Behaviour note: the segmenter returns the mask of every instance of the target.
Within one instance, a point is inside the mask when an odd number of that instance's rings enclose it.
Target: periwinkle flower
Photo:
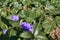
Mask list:
[[[7,30],[5,29],[3,29],[3,34],[6,34]]]
[[[12,15],[11,18],[11,20],[16,21],[20,20],[19,19],[19,16],[17,15]]]
[[[30,31],[31,33],[33,26],[34,25],[32,25],[27,22],[22,22],[21,25],[22,29],[25,30]]]

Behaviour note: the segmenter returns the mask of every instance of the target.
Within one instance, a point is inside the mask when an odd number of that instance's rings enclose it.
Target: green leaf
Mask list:
[[[48,39],[44,36],[37,36],[37,40],[46,40]]]
[[[29,0],[21,0],[21,1],[24,5],[28,5],[32,2]]]
[[[42,27],[40,23],[36,25],[34,32],[34,36],[37,36],[42,29]]]
[[[9,35],[10,36],[16,36],[16,31],[13,29],[11,29]]]
[[[19,21],[15,21],[9,20],[9,22],[12,26],[12,28],[16,27],[20,27],[20,25]]]
[[[6,8],[2,8],[1,15],[1,16],[5,16],[3,17],[7,16],[7,14],[5,10],[6,10]]]
[[[44,14],[41,14],[39,20],[40,23],[42,23],[45,18]]]
[[[45,33],[41,31],[40,32],[36,37],[37,40],[48,40]]]
[[[44,32],[48,34],[56,27],[56,25],[55,20],[54,22],[52,18],[52,20],[47,20],[48,19],[44,20],[43,24],[42,25],[44,29]],[[49,19],[49,17],[47,18]]]
[[[0,33],[0,37],[2,33],[2,32],[1,30]]]
[[[24,14],[26,12],[23,10],[21,10],[18,15],[22,18],[23,18],[27,16]]]
[[[27,18],[23,18],[28,22],[31,23],[35,20],[30,17],[25,17]]]
[[[55,19],[58,26],[60,27],[60,16],[56,16]]]
[[[1,30],[2,29],[8,29],[7,25],[5,24],[0,20],[1,25],[0,23]]]
[[[19,37],[17,40],[21,40]]]
[[[25,30],[21,35],[20,33],[20,37],[25,38],[31,38],[32,36],[29,32],[25,32]]]
[[[34,19],[40,17],[41,13],[40,9],[38,7],[38,11],[36,8],[32,8],[30,11],[29,17],[30,17]],[[36,11],[35,12],[35,10],[36,10]]]

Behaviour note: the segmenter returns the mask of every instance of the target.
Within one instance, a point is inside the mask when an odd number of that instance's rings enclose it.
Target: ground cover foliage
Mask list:
[[[60,40],[60,0],[0,0],[0,40]]]

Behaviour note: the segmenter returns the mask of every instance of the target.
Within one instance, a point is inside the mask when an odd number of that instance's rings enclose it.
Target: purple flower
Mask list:
[[[3,34],[6,34],[7,30],[5,29],[3,29]]]
[[[20,18],[16,15],[12,15],[11,18],[11,20],[16,21],[20,20],[18,19]]]
[[[23,30],[32,31],[33,25],[32,25],[27,22],[23,22],[22,21],[21,26]]]

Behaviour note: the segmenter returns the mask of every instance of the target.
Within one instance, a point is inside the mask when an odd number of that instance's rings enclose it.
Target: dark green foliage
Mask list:
[[[51,31],[53,31],[56,27],[60,27],[60,0],[0,0],[0,40],[50,40],[51,39],[49,35]],[[29,23],[34,25],[32,32],[27,32],[29,31],[22,30],[21,25],[20,27],[21,22],[22,22],[25,21]],[[20,21],[12,21],[11,19],[11,15],[18,15],[20,19],[18,20]],[[8,30],[6,34],[4,35],[2,31],[3,29],[7,29]]]

